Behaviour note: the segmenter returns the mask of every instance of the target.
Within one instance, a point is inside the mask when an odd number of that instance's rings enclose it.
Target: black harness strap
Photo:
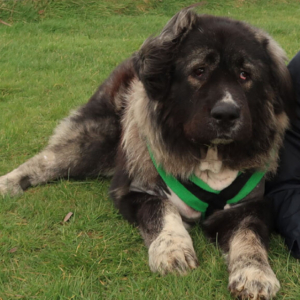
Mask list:
[[[183,181],[179,180],[182,185],[194,195],[198,198],[205,202],[209,205],[206,212],[206,216],[208,216],[217,210],[223,210],[228,200],[232,199],[243,187],[253,174],[252,172],[244,172],[237,176],[237,177],[228,187],[224,189],[218,194],[206,191],[192,182],[190,181]]]

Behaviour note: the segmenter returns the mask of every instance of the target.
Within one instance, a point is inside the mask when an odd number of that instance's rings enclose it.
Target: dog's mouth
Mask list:
[[[224,145],[232,143],[234,140],[228,136],[221,136],[212,140],[211,141],[212,144],[215,145]]]
[[[211,145],[215,146],[220,145],[226,145],[234,142],[235,141],[233,137],[229,135],[218,135],[218,137],[211,139],[208,143],[208,141],[205,143],[201,142],[199,143],[195,138],[191,138],[190,141],[194,144],[207,145]]]
[[[249,122],[244,122],[244,118],[240,118],[240,119],[233,122],[229,124],[225,124],[221,123],[213,122],[210,123],[211,127],[211,136],[210,143],[213,145],[225,145],[230,144],[234,142],[238,142],[245,141],[249,138],[249,133],[251,132],[251,128],[249,128]]]

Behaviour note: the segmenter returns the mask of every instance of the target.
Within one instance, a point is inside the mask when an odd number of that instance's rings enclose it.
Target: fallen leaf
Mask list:
[[[72,212],[69,212],[65,217],[63,221],[64,222],[70,221],[69,220],[73,214]]]
[[[13,248],[8,251],[9,253],[13,253],[17,251],[17,249],[19,248],[15,247]]]

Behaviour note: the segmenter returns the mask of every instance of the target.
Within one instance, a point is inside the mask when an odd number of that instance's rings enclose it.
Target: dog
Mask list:
[[[117,67],[86,104],[74,111],[58,125],[46,148],[41,152],[0,179],[0,195],[18,195],[28,188],[61,177],[113,176],[109,193],[116,207],[126,220],[138,226],[149,252],[149,265],[152,272],[184,274],[199,265],[188,230],[194,223],[202,221],[204,231],[210,240],[217,241],[227,260],[229,275],[229,289],[233,296],[243,299],[270,299],[276,295],[280,285],[268,262],[267,253],[269,235],[273,225],[270,203],[264,196],[264,179],[276,172],[279,150],[292,113],[294,100],[290,75],[285,64],[286,57],[284,51],[267,33],[243,22],[221,17],[197,14],[192,8],[186,8],[177,13],[166,25],[159,35],[148,38],[137,52]]]

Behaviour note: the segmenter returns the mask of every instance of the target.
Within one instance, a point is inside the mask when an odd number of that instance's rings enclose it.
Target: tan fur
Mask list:
[[[3,195],[8,194],[14,196],[23,193],[23,189],[21,188],[20,181],[25,175],[29,177],[32,185],[36,185],[42,183],[44,183],[57,177],[55,166],[61,166],[69,163],[65,157],[58,157],[53,151],[46,149],[35,156],[27,161],[11,172],[5,175],[0,177],[0,195],[3,194]],[[68,174],[59,174],[62,176],[66,176]]]
[[[191,238],[187,231],[177,210],[174,206],[166,202],[166,210],[163,219],[163,227],[160,233],[152,243],[149,248],[149,265],[152,272],[158,272],[164,275],[171,272],[177,272],[180,274],[185,274],[190,269],[195,269],[198,265],[198,261],[193,246]]]
[[[156,172],[148,152],[147,143],[149,144],[158,165],[162,165],[165,169],[167,173],[173,174],[175,176],[180,175],[183,177],[187,177],[193,173],[193,168],[200,163],[196,161],[191,157],[187,158],[177,157],[168,152],[165,146],[160,133],[153,125],[151,115],[155,113],[155,104],[148,99],[144,88],[141,82],[136,80],[132,83],[133,88],[133,92],[129,94],[128,99],[127,107],[122,121],[124,130],[122,144],[126,152],[128,160],[128,167],[130,174],[138,174],[142,177],[145,176],[147,181]]]
[[[266,250],[253,232],[245,227],[251,220],[250,216],[243,221],[243,223],[234,235],[230,243],[230,249],[227,257],[229,273],[229,289],[233,295],[241,298],[242,299],[246,299],[250,298],[254,300],[264,297],[267,299],[274,296],[280,287],[279,281],[277,279],[269,264]]]
[[[148,119],[146,107],[143,105],[147,104],[148,98],[142,85],[138,80],[134,80],[132,84],[132,91],[127,98],[127,107],[124,113],[124,116],[122,120],[122,124],[124,129],[123,133],[122,144],[126,154],[128,162],[126,166],[130,175],[134,174],[138,178],[143,182],[153,181],[156,177],[157,173],[148,152],[146,138],[149,134],[147,132],[145,127],[143,127],[143,123]]]

